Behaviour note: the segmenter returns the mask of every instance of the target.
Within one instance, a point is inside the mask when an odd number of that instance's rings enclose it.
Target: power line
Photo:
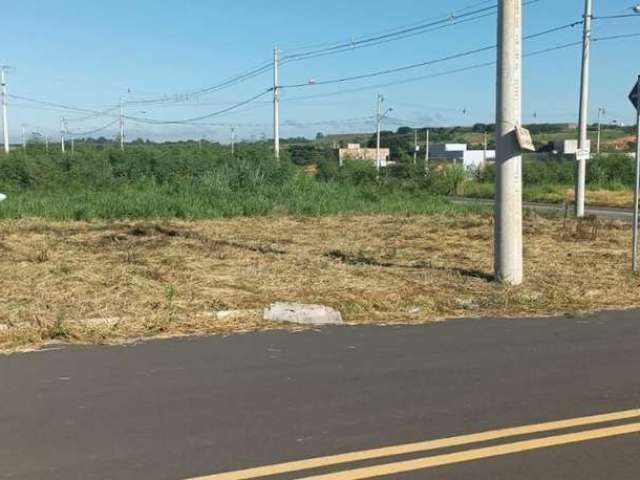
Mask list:
[[[367,44],[350,44],[336,50],[327,50],[312,54],[307,54],[303,57],[295,58],[285,57],[283,63],[290,63],[317,58],[349,51],[350,52],[355,50],[384,44],[440,30],[490,17],[495,15],[495,12],[491,12],[454,22],[431,27],[415,32],[408,33],[366,43]]]
[[[185,119],[171,120],[156,120],[132,116],[124,116],[125,119],[138,123],[154,125],[187,125],[228,113],[248,104],[253,103],[273,90],[272,87],[258,94],[224,109],[200,116]],[[468,66],[428,75],[349,90],[289,99],[287,102],[345,94],[376,88],[395,85],[467,71],[495,65],[495,61],[491,61]],[[116,116],[111,113],[114,108],[104,111],[97,111],[86,108],[66,105],[12,94],[7,97],[35,104],[62,110],[88,114],[92,117],[107,116]],[[343,81],[367,78],[392,72],[405,70],[463,56],[467,56],[477,52],[492,49],[495,45],[457,54],[430,61],[394,69],[389,69],[383,72],[376,72],[338,80]],[[573,42],[528,53],[524,56],[534,56],[578,45],[582,42]],[[640,33],[632,33],[593,38],[593,42],[640,37]],[[565,28],[579,24],[579,21],[568,24],[531,35],[524,38],[533,38]],[[322,83],[336,83],[336,79]]]
[[[127,119],[139,123],[154,124],[152,125],[192,124],[196,122],[221,115],[237,109],[245,105],[249,104],[271,92],[274,89],[270,88],[262,92],[236,104],[221,110],[204,115],[199,116],[186,119],[176,120],[169,120],[165,121],[142,118],[139,117],[123,116]]]
[[[359,38],[365,38],[369,36],[378,35],[395,31],[423,24],[440,19],[446,14],[426,18],[406,24],[391,28],[379,31],[361,35]],[[329,42],[325,42],[304,46],[283,48],[283,50],[292,52],[295,51],[319,49],[325,47],[334,46],[342,44],[350,43],[354,40],[353,38],[348,40],[338,40]],[[495,3],[495,0],[484,0],[464,7],[454,8],[448,12],[448,18],[451,18],[452,13],[468,11],[490,3]]]
[[[594,15],[593,20],[603,20],[614,19],[633,18],[637,18],[640,16],[636,13],[632,14],[608,15],[604,16],[595,16]]]
[[[115,125],[119,122],[119,118],[101,127],[91,130],[83,132],[75,132],[67,130],[66,133],[70,134],[76,137],[81,137],[91,135],[107,129]]]
[[[377,35],[355,41],[348,42],[320,49],[315,50],[302,54],[296,54],[285,57],[289,62],[315,55],[322,53],[333,52],[344,49],[348,49],[374,42],[426,29],[432,27],[440,25],[444,23],[451,23],[451,17],[447,17],[431,22],[399,30],[392,33]],[[491,6],[480,9],[461,15],[460,18],[465,18],[479,13],[496,10],[497,6]]]
[[[295,84],[285,85],[279,87],[283,89],[298,88],[327,85],[348,82],[381,76],[433,65],[440,63],[473,55],[495,49],[498,46],[495,44],[478,48],[422,62],[368,73],[335,79]],[[576,21],[523,37],[526,40],[536,38],[580,25],[584,21]]]
[[[201,97],[201,96],[228,88],[236,85],[242,82],[256,77],[269,71],[272,67],[272,62],[261,64],[261,65],[247,72],[238,75],[208,87],[185,93],[140,100],[135,100],[127,101],[126,104],[131,105],[148,105],[160,103],[178,103],[188,101],[192,99]]]
[[[346,90],[330,92],[325,93],[291,98],[285,99],[286,103],[295,101],[308,100],[348,94],[377,89],[419,81],[479,69],[496,65],[496,61],[488,61],[480,63],[426,75],[422,75],[417,77],[372,85]],[[582,41],[577,41],[530,52],[524,55],[526,57],[539,55],[568,48],[575,46],[581,45]],[[598,38],[594,41],[610,40],[611,38]]]

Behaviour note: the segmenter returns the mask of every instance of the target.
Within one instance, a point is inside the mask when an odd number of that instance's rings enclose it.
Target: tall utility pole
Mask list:
[[[60,128],[61,148],[61,153],[64,154],[65,152],[65,125],[64,118],[61,118],[60,123]]]
[[[498,30],[496,132],[496,189],[495,212],[495,277],[498,282],[511,285],[520,285],[523,280],[522,196],[522,172],[521,151],[517,140],[516,129],[521,125],[522,67],[522,0],[498,0]]]
[[[425,157],[425,172],[428,172],[429,168],[428,166],[429,162],[429,158],[430,140],[430,131],[428,128],[426,131]]]
[[[49,152],[49,139],[48,135],[45,135],[45,153],[48,154]]]
[[[7,155],[10,151],[9,136],[8,117],[7,110],[8,99],[7,95],[6,74],[8,67],[4,65],[0,65],[0,83],[1,87],[2,119],[3,133],[4,147],[4,151]]]
[[[120,111],[119,120],[120,134],[119,132],[120,140],[120,147],[121,151],[124,151],[124,143],[125,139],[124,130],[124,101],[122,97],[120,99]]]
[[[279,117],[280,92],[279,77],[279,50],[275,46],[274,51],[273,70],[274,76],[274,82],[273,91],[274,95],[273,126],[274,148],[274,152],[276,160],[279,160],[280,156],[280,146]]]
[[[384,98],[381,94],[378,94],[377,99],[377,119],[376,142],[376,162],[377,180],[381,179],[380,178],[381,164],[381,154],[380,150],[381,144],[381,132],[382,120],[383,112]]]
[[[606,112],[604,108],[599,106],[598,111],[598,121],[597,142],[597,154],[601,154],[601,119],[602,115],[606,114]]]
[[[413,163],[416,164],[417,164],[417,158],[419,149],[418,140],[418,131],[416,128],[414,131],[414,148]]]
[[[591,25],[593,16],[592,11],[592,0],[585,0],[585,7],[583,29],[583,40],[580,97],[579,128],[579,136],[577,158],[577,167],[575,197],[575,212],[577,217],[584,217],[584,212],[586,181],[586,162],[589,156],[589,152],[587,132],[588,124],[588,109],[590,62]]]
[[[235,128],[232,127],[231,130],[231,153],[232,157],[234,156],[235,152]]]
[[[484,132],[483,141],[483,167],[486,166],[487,160],[488,140],[488,135],[486,131]]]
[[[22,147],[24,153],[26,150],[26,139],[25,124],[21,125],[21,133]]]

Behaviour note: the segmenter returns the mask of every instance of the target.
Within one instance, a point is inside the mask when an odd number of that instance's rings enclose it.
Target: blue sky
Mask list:
[[[322,0],[238,0],[234,2],[213,0],[165,0],[57,1],[22,0],[4,3],[3,38],[11,40],[2,46],[0,61],[13,67],[9,77],[10,94],[92,109],[105,109],[117,103],[122,95],[129,101],[183,93],[204,88],[269,60],[276,44],[285,55],[298,52],[297,48],[329,42],[348,41],[365,35],[492,4],[478,0]],[[375,85],[396,82],[494,60],[494,50],[438,65],[355,82],[282,91],[282,136],[312,135],[316,132],[370,131],[377,92],[383,93],[394,117],[420,125],[451,125],[493,121],[495,68],[491,67],[381,87]],[[338,78],[425,61],[495,43],[495,16],[394,42],[282,66],[281,81],[284,85]],[[577,121],[580,49],[573,47],[524,59],[524,121]],[[608,120],[633,122],[633,111],[626,96],[640,70],[640,37],[593,44],[592,58],[591,119],[595,119],[598,106],[606,107]],[[260,101],[209,121],[221,126],[151,126],[127,122],[127,135],[162,138],[201,137],[226,141],[231,123],[243,138],[271,136],[271,107],[267,95]],[[182,103],[167,102],[150,106],[127,106],[127,114],[161,120],[189,118],[219,110],[263,91],[272,85],[271,71],[234,87]],[[82,116],[11,99],[10,119],[11,135],[17,142],[22,124],[28,132],[57,133],[61,115],[68,118],[71,131],[84,132],[111,122],[112,117],[73,121]],[[581,19],[584,0],[541,0],[525,7],[525,35]],[[640,32],[640,14],[637,18],[594,22],[594,37]],[[524,53],[580,40],[581,26],[526,42]],[[594,0],[595,16],[630,12],[635,0]],[[116,135],[115,126],[101,132],[106,136]]]

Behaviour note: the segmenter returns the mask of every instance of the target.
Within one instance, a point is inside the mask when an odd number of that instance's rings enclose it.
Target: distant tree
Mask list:
[[[316,135],[316,140],[321,140],[325,138],[325,134],[322,132],[318,132]]]

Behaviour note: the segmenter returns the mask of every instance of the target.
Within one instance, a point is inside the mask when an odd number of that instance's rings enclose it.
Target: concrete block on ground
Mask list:
[[[264,310],[263,316],[264,320],[280,322],[286,322],[307,325],[336,325],[343,324],[343,320],[340,312],[332,308],[321,305],[311,305],[279,302],[271,305]]]

